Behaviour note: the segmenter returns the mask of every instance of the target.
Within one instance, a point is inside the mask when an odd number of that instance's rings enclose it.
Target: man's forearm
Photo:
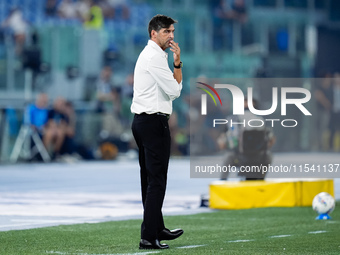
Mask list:
[[[179,84],[182,80],[182,68],[174,68],[174,77],[178,83]]]

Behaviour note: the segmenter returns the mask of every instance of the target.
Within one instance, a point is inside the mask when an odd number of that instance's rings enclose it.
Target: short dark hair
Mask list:
[[[158,32],[163,28],[169,28],[171,24],[177,23],[177,21],[167,16],[159,14],[157,14],[151,19],[149,23],[148,28],[149,37],[151,38],[151,34],[152,30],[156,30],[154,31]]]

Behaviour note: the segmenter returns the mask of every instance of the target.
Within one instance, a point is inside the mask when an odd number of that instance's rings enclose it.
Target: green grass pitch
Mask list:
[[[333,220],[321,221],[315,220],[316,214],[311,207],[281,208],[264,208],[244,210],[228,210],[202,214],[179,216],[171,216],[165,217],[165,222],[168,228],[182,227],[185,232],[179,239],[166,242],[171,248],[163,251],[151,250],[160,254],[253,254],[340,254],[340,205],[338,201],[337,207],[331,215]],[[120,254],[150,254],[143,250],[139,250],[138,246],[141,220],[128,220],[90,224],[83,224],[14,231],[0,232],[0,255],[17,254],[63,254],[67,255]]]

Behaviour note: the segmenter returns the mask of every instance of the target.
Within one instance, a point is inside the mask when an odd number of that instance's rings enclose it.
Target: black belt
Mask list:
[[[168,114],[163,113],[159,112],[152,114],[148,114],[144,112],[137,115],[154,115],[163,116],[167,118],[168,120],[170,117],[170,115]]]

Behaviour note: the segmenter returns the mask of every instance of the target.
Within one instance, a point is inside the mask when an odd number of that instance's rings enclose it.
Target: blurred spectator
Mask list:
[[[123,98],[128,98],[132,99],[133,95],[133,87],[134,77],[133,72],[126,77],[126,81],[125,85],[121,87],[121,94]]]
[[[42,148],[39,147],[37,143],[41,143],[40,146],[47,146],[43,143],[44,137],[49,135],[48,130],[45,130],[48,119],[48,114],[49,110],[48,105],[48,95],[44,93],[41,93],[37,95],[35,103],[27,106],[24,113],[25,113],[24,120],[24,124],[31,128],[29,139],[30,143],[30,149],[36,148],[39,153],[34,153],[30,152],[29,160],[43,160],[41,152]],[[20,133],[17,139],[17,142],[20,138]],[[40,137],[41,141],[37,141]]]
[[[2,27],[9,29],[13,34],[14,35],[15,45],[15,51],[17,56],[20,56],[25,43],[26,37],[26,32],[27,32],[29,28],[29,24],[24,19],[22,11],[18,8],[13,8],[10,12],[10,13],[6,19],[2,24]]]
[[[100,134],[100,147],[102,154],[103,158],[108,159],[110,158],[103,154],[103,152],[107,149],[103,149],[108,143],[115,146],[112,146],[118,149],[114,154],[115,156],[118,151],[122,152],[126,152],[128,150],[129,142],[129,137],[123,135],[125,132],[121,116],[121,102],[119,94],[117,88],[112,88],[110,94],[111,100],[109,105],[107,101],[107,106],[111,105],[111,109],[107,108],[107,110],[102,113],[102,128]],[[114,156],[110,159],[112,159],[116,158]]]
[[[111,67],[109,66],[104,66],[102,69],[100,76],[96,84],[96,92],[97,108],[97,112],[110,111],[112,107],[113,96],[112,91],[113,88],[112,77],[113,72]]]
[[[189,151],[188,152],[189,145],[188,130],[179,128],[178,112],[174,111],[173,112],[169,120],[169,128],[172,135],[173,139],[171,139],[171,153],[174,155],[182,156],[184,155],[188,155]]]
[[[58,7],[57,9],[58,1],[56,0],[47,0],[45,4],[45,15],[50,17],[54,17],[57,15]]]
[[[63,112],[63,113],[66,117],[65,139],[60,150],[60,155],[64,155],[66,154],[74,156],[76,155],[80,155],[83,159],[90,160],[94,159],[94,157],[91,151],[84,145],[80,143],[76,142],[75,138],[76,132],[76,114],[73,105],[70,101],[64,101]]]
[[[212,8],[213,20],[213,32],[214,36],[213,41],[213,45],[215,50],[224,49],[226,48],[230,50],[232,49],[232,41],[233,25],[233,21],[235,21],[244,24],[247,20],[247,12],[244,0],[214,0],[210,2]]]
[[[74,4],[72,0],[62,0],[62,1],[59,5],[58,9],[58,13],[61,18],[68,19],[73,19],[77,18],[77,11],[75,3]]]
[[[57,157],[60,153],[61,148],[64,142],[65,136],[68,131],[67,126],[68,122],[68,118],[64,113],[65,100],[62,98],[57,98],[53,104],[53,109],[49,111],[48,116],[48,121],[45,129],[46,132],[43,138],[43,141],[47,149],[52,157],[53,158]]]
[[[76,7],[77,11],[77,15],[80,20],[85,21],[88,14],[90,10],[90,1],[92,0],[79,0],[78,2],[77,0]]]
[[[90,0],[90,6],[89,13],[86,15],[84,24],[85,28],[92,29],[102,29],[104,21],[103,16],[102,10],[98,4],[99,1],[97,0]]]
[[[317,86],[318,86],[315,91],[315,97],[317,101],[317,116],[319,120],[317,123],[318,142],[318,148],[325,150],[326,146],[323,141],[330,124],[330,116],[332,108],[333,102],[333,96],[332,77],[332,73],[327,73],[322,80]]]
[[[27,119],[26,119],[31,126],[33,128],[38,131],[41,137],[42,135],[43,137],[44,127],[48,120],[48,111],[49,113],[48,104],[48,95],[44,93],[40,93],[37,97],[35,104],[29,105],[27,111]]]
[[[213,46],[215,50],[225,49],[226,48],[230,50],[232,47],[232,23],[226,17],[226,15],[227,11],[231,8],[227,4],[225,0],[214,0],[210,2],[212,7],[213,29]]]
[[[111,5],[107,0],[102,0],[98,2],[98,6],[101,8],[103,17],[106,19],[113,19],[115,15],[115,11],[113,7]]]
[[[245,23],[247,20],[247,11],[246,7],[245,2],[244,0],[234,0],[231,6],[230,11],[229,9],[226,13],[226,17],[233,20],[237,21],[241,23]]]
[[[110,93],[111,101],[107,102],[111,109],[106,110],[108,111],[103,112],[103,124],[102,129],[106,131],[112,136],[119,136],[123,133],[124,129],[122,125],[120,113],[121,113],[121,103],[118,91],[114,88],[113,87]]]
[[[132,102],[133,92],[133,81],[134,77],[133,72],[126,77],[125,84],[120,88],[121,108],[121,117],[122,123],[124,127],[130,127],[132,120],[133,115],[131,114],[130,107]]]
[[[120,19],[126,20],[130,18],[130,10],[126,0],[107,0],[107,2],[111,7],[113,11],[113,15],[112,17]],[[110,17],[106,16],[104,17],[108,17],[108,18]]]
[[[53,109],[48,112],[48,122],[45,129],[45,134],[44,139],[46,146],[49,150],[50,154],[55,159],[59,159],[64,156],[69,157],[66,159],[70,159],[69,156],[75,159],[80,156],[84,159],[95,159],[91,151],[83,145],[78,143],[75,141],[76,129],[76,115],[72,103],[67,101],[60,97],[55,100],[53,105]]]
[[[60,100],[60,106],[57,108],[58,112],[64,116],[65,123],[64,130],[65,138],[60,150],[60,154],[73,154],[76,150],[74,140],[76,124],[76,115],[71,102],[66,101],[62,99],[58,99],[56,100]]]
[[[102,126],[102,131],[110,136],[119,136],[123,131],[123,129],[120,118],[121,108],[121,99],[119,94],[118,87],[113,85],[112,78],[113,72],[111,66],[104,66],[102,70],[99,78],[96,85],[97,112],[102,113],[102,120],[103,118]]]
[[[340,144],[336,144],[335,141],[337,137],[336,135],[340,130],[340,73],[335,73],[334,76],[333,97],[333,105],[330,120],[330,143],[331,149],[336,150],[338,150],[337,146]]]
[[[129,135],[130,130],[129,128],[127,133],[123,125],[127,125],[131,123],[127,112],[130,113],[129,108],[131,101],[131,91],[130,89],[132,80],[127,77],[127,84],[123,86],[114,86],[112,82],[112,70],[110,66],[104,66],[97,83],[97,91],[96,95],[97,105],[97,112],[101,113],[101,120],[102,122],[99,140],[99,146],[103,159],[114,159],[118,152],[126,152],[129,148],[130,140],[132,136]]]

